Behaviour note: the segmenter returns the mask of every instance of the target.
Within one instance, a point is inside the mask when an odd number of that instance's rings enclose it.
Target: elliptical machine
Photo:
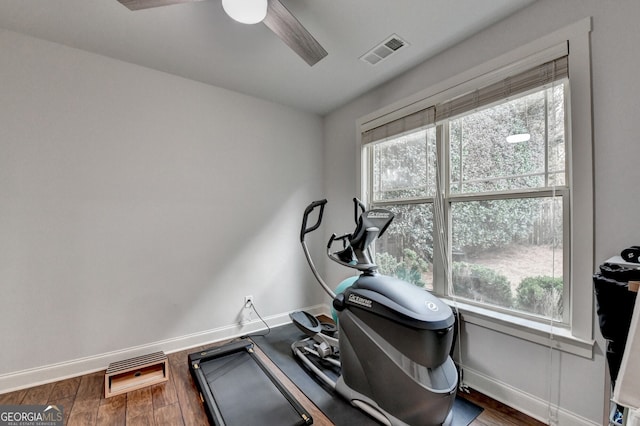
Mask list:
[[[450,424],[458,380],[457,370],[449,354],[453,341],[455,319],[451,308],[429,292],[405,281],[379,274],[370,249],[371,243],[385,232],[394,217],[393,212],[383,209],[367,210],[361,202],[354,198],[356,228],[354,232],[340,236],[332,235],[327,245],[327,255],[332,261],[361,272],[351,285],[340,285],[338,295],[325,283],[314,265],[305,240],[306,235],[320,227],[327,200],[314,201],[306,208],[303,218],[300,239],[307,260],[316,279],[331,298],[337,318],[338,333],[327,330],[314,316],[302,311],[291,313],[292,320],[308,337],[292,344],[292,352],[320,379],[344,398],[383,424],[391,426],[437,426]],[[316,365],[319,361],[341,371],[337,380],[333,380]],[[318,207],[319,212],[316,224],[307,227],[308,217]],[[332,247],[336,241],[342,242],[342,249],[332,253]]]

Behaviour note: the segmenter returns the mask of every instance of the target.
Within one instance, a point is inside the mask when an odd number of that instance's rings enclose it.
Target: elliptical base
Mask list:
[[[327,371],[326,367],[319,367],[320,358],[314,353],[313,345],[315,341],[310,337],[294,342],[291,346],[293,354],[305,365],[307,369],[323,382],[339,396],[346,400],[353,406],[359,409],[380,423],[387,426],[414,426],[394,416],[380,407],[375,401],[351,388],[345,383],[335,363],[335,358],[332,358],[330,364],[325,361],[326,365],[331,365],[331,372]],[[421,424],[432,426],[451,426],[453,419],[453,410],[450,409],[445,419],[442,423],[431,423],[427,421]],[[451,359],[447,362],[452,364]]]
[[[390,321],[379,323],[364,309],[350,308],[339,312],[340,349],[342,370],[341,378],[348,390],[340,391],[352,400],[359,395],[364,395],[374,401],[375,406],[379,407],[401,421],[398,425],[410,424],[414,426],[438,426],[443,425],[452,410],[458,383],[458,372],[451,358],[447,355],[441,364],[429,367],[417,362],[388,341],[384,336],[394,336],[409,339],[414,331],[400,324]],[[423,330],[422,333],[437,333],[437,331]],[[423,350],[429,350],[429,346],[423,346]],[[349,396],[351,391],[355,392],[354,397]],[[404,393],[399,398],[399,391]]]
[[[341,396],[346,399],[355,407],[360,409],[384,425],[389,426],[413,426],[395,417],[378,406],[376,402],[352,389],[345,384],[343,379],[341,376],[336,383],[336,392]],[[437,423],[436,426],[450,426],[453,421],[453,410],[450,410],[443,423]]]

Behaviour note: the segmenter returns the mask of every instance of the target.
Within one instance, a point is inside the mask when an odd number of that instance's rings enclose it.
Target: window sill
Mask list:
[[[586,340],[578,338],[572,335],[570,330],[563,328],[485,309],[477,306],[467,304],[449,299],[443,299],[444,302],[458,310],[463,321],[548,347],[590,359],[593,357],[594,340]]]

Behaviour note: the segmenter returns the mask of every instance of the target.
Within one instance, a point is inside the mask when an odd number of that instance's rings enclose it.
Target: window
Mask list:
[[[563,226],[569,220],[568,207],[569,189],[566,185],[565,102],[566,80],[526,95],[443,123],[448,129],[448,136],[443,141],[448,148],[448,207],[450,211],[451,235],[450,244],[458,259],[453,259],[451,276],[455,295],[476,303],[488,304],[504,309],[551,319],[565,323],[569,322],[567,304],[569,285],[564,285],[563,260],[564,256]]]
[[[456,305],[466,322],[587,358],[594,356],[592,274],[594,270],[593,143],[590,48],[591,18],[586,18],[429,87],[357,120],[362,148],[360,181],[361,197],[367,204],[395,209],[398,216],[389,232],[377,243],[378,261],[392,272],[447,298],[457,290]],[[482,258],[473,244],[467,246],[471,233],[484,231],[494,237],[501,235],[491,228],[509,229],[511,239],[502,238],[502,265],[507,264],[510,294],[486,269],[498,270],[494,275],[504,275],[494,262]],[[545,255],[544,269],[520,272],[523,263]],[[472,286],[489,278],[496,284],[493,293],[481,295]],[[473,124],[484,127],[485,140],[472,138],[470,131]],[[506,251],[516,243],[530,250],[525,256],[524,251]],[[518,288],[522,283],[522,300],[518,300]],[[502,128],[492,120],[501,116]],[[533,251],[539,246],[545,249],[544,254]],[[490,143],[492,151],[480,147]]]
[[[367,130],[362,135],[365,163],[363,179],[366,183],[367,200],[372,207],[388,208],[396,214],[395,220],[376,245],[376,260],[382,273],[393,275],[448,297],[455,297],[469,304],[537,321],[553,321],[570,327],[570,279],[568,271],[571,191],[568,174],[567,106],[569,89],[567,56],[560,57],[513,74],[503,75],[500,80]]]

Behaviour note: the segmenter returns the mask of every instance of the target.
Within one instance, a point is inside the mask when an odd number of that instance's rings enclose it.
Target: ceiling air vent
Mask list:
[[[394,34],[376,46],[360,57],[360,59],[372,65],[374,65],[387,58],[402,48],[409,45],[408,43],[395,34]]]

